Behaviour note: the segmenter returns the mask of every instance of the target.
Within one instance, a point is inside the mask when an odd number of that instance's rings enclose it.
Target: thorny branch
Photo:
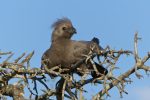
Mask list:
[[[123,49],[116,51],[118,50],[113,50],[108,47],[107,47],[103,50],[99,51],[99,53],[97,54],[90,51],[89,55],[85,55],[85,59],[79,60],[76,64],[72,65],[70,69],[62,69],[58,66],[54,67],[50,70],[45,68],[45,70],[38,68],[31,68],[30,65],[30,61],[32,57],[34,54],[34,52],[29,53],[26,57],[26,53],[24,53],[13,61],[11,63],[10,59],[14,56],[12,52],[0,52],[0,59],[4,56],[8,56],[7,58],[0,62],[0,98],[2,98],[5,96],[9,96],[11,97],[15,100],[23,100],[25,99],[24,94],[24,89],[26,86],[30,93],[31,94],[29,98],[31,99],[40,100],[45,100],[50,99],[52,95],[53,96],[61,97],[62,99],[67,98],[74,100],[78,100],[76,99],[82,100],[83,98],[83,92],[88,92],[82,87],[90,83],[95,83],[103,85],[103,89],[98,92],[92,99],[95,100],[99,100],[103,99],[104,96],[110,96],[109,91],[111,89],[116,86],[119,91],[120,95],[122,98],[122,93],[126,93],[125,88],[126,83],[130,83],[133,81],[128,77],[132,74],[135,73],[135,75],[139,78],[143,77],[136,71],[140,69],[147,71],[145,72],[150,72],[150,67],[144,64],[149,60],[150,56],[150,51],[143,59],[139,57],[138,50],[138,40],[141,38],[138,38],[138,33],[135,33],[134,42],[134,51],[132,52],[128,50],[123,50]],[[93,57],[97,57],[97,61],[106,68],[108,69],[108,74],[97,78],[90,78],[86,76],[90,74],[91,73],[87,72],[86,71],[85,75],[77,80],[74,79],[74,76],[69,74],[79,67],[82,63],[87,62],[88,60],[92,63],[94,71],[98,74],[100,74],[95,67],[95,65],[92,58],[95,58]],[[135,64],[128,70],[124,73],[117,77],[113,75],[114,70],[118,69],[118,67],[116,67],[116,64],[122,54],[129,55],[133,55],[135,60]],[[59,76],[63,82],[64,83],[58,83],[61,81],[58,81],[56,85],[56,89],[50,89],[47,83],[45,75],[50,73]],[[37,82],[43,85],[43,86],[47,89],[43,90],[43,94],[39,94],[38,86]],[[21,80],[15,83],[9,84],[10,79],[14,79],[13,78],[17,78]],[[31,84],[29,81],[30,79],[33,83],[33,89],[31,88]],[[62,90],[58,89],[59,85],[63,86]],[[56,72],[55,69],[59,69],[59,72]],[[63,74],[64,71],[69,73],[67,74]]]
[[[118,86],[121,82],[121,88],[123,89],[118,88],[121,94],[120,94],[122,97],[122,92],[126,93],[128,92],[125,92],[124,88],[124,84],[130,82],[131,82],[131,80],[127,81],[126,82],[126,78],[127,78],[132,74],[135,72],[135,73],[138,78],[143,77],[138,73],[136,72],[137,70],[142,69],[146,71],[150,71],[150,67],[145,65],[145,62],[150,58],[150,54],[148,52],[148,56],[147,54],[143,59],[140,58],[138,54],[138,49],[137,44],[138,42],[136,41],[140,38],[138,38],[138,33],[135,33],[134,42],[134,54],[135,62],[136,62],[134,66],[130,69],[124,73],[122,74],[106,86],[108,87],[104,89],[97,93],[93,98],[93,100],[98,100],[102,98],[105,93],[106,95],[107,91],[108,91],[114,87],[114,86],[118,87]]]

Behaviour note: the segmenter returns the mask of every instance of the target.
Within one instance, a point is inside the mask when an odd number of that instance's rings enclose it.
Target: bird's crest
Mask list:
[[[58,20],[54,22],[51,27],[54,28],[55,28],[63,24],[70,24],[68,25],[72,26],[71,20],[66,17],[64,17],[60,19],[56,19]]]

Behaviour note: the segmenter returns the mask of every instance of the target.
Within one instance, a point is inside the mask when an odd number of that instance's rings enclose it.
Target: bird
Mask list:
[[[93,51],[94,53],[98,53],[99,50],[103,50],[103,49],[99,44],[99,40],[98,38],[94,38],[90,41],[86,41],[82,40],[78,41],[76,40],[72,40],[73,35],[77,33],[76,29],[73,25],[70,19],[66,17],[58,19],[52,24],[52,29],[53,29],[51,37],[51,43],[50,47],[46,50],[42,56],[42,63],[41,67],[43,70],[43,67],[45,64],[47,69],[51,69],[56,66],[60,66],[63,70],[65,68],[70,69],[72,65],[85,58],[84,54],[85,55],[88,55],[91,50],[91,46],[94,47]],[[71,73],[76,73],[80,76],[83,76],[86,70],[93,69],[92,64],[89,62],[83,62],[78,68],[78,69],[74,69],[74,72]],[[108,72],[106,68],[96,62],[94,62],[99,73],[106,75]],[[94,70],[92,71],[91,72],[91,76],[95,78],[99,77]],[[57,75],[51,74],[49,75],[53,78],[57,77]],[[81,70],[78,70],[79,68]],[[57,71],[59,70],[54,70]]]

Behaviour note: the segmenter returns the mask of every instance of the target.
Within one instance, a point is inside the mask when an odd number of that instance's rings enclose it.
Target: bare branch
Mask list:
[[[25,99],[23,95],[24,95],[24,87],[27,87],[30,93],[30,99],[34,98],[34,96],[36,100],[46,100],[50,98],[53,96],[57,97],[58,100],[63,100],[66,98],[74,100],[80,99],[81,100],[83,99],[83,94],[87,92],[87,90],[83,88],[86,85],[91,83],[94,84],[96,83],[103,86],[103,87],[94,97],[93,95],[93,100],[100,100],[105,96],[110,96],[109,91],[111,89],[114,87],[117,87],[121,98],[123,93],[127,93],[125,90],[125,86],[127,83],[131,83],[133,81],[128,77],[132,74],[135,73],[138,78],[140,78],[143,76],[138,73],[137,74],[137,70],[143,70],[147,72],[150,72],[150,66],[145,65],[145,63],[149,60],[150,56],[150,51],[143,59],[139,57],[138,50],[138,34],[136,31],[134,39],[134,51],[119,49],[121,50],[114,50],[109,47],[105,49],[98,51],[98,53],[94,53],[91,51],[95,48],[91,46],[91,50],[88,55],[83,55],[86,57],[84,58],[72,65],[70,69],[66,68],[61,68],[61,66],[60,65],[53,67],[49,70],[44,64],[44,69],[36,68],[32,67],[31,69],[30,66],[30,61],[33,55],[34,55],[34,51],[30,53],[25,56],[25,53],[24,53],[13,61],[10,60],[14,54],[10,52],[3,53],[5,52],[0,52],[0,56],[6,56],[7,58],[1,63],[0,64],[0,98],[3,96],[8,96],[13,97],[14,100],[19,100],[17,99],[23,100]],[[117,65],[116,65],[121,55],[124,55],[122,54],[128,55],[132,54],[133,55],[135,60],[135,64],[128,70],[124,73],[120,74],[117,78],[114,74],[114,71],[119,69]],[[56,84],[56,88],[54,89],[50,89],[46,82],[46,74],[49,75],[53,74],[59,77],[60,77],[60,79]],[[84,63],[90,63],[94,67],[91,69],[86,70],[88,71],[82,72],[84,75],[80,78],[76,80],[73,74],[77,72],[74,71],[84,71],[79,66]],[[101,74],[96,66],[94,62],[96,57],[97,57],[96,62],[99,62],[99,66],[100,64],[108,69],[108,74],[106,75]],[[95,71],[97,75],[101,75],[100,77],[92,78],[86,77],[92,74],[90,73],[94,70]],[[38,87],[39,83],[40,84],[44,86],[46,90],[41,90],[45,93],[42,94],[38,94],[40,93]],[[10,80],[16,78],[17,78],[20,80],[15,84],[8,84]],[[29,84],[33,84],[33,88],[29,87],[32,86]],[[34,83],[30,83],[30,79],[32,82]],[[77,92],[80,91],[80,93]],[[33,97],[31,96],[34,95]]]

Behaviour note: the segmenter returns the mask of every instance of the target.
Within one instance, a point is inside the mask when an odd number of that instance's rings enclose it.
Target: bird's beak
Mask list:
[[[75,28],[73,26],[72,31],[72,33],[76,34],[77,32]]]

